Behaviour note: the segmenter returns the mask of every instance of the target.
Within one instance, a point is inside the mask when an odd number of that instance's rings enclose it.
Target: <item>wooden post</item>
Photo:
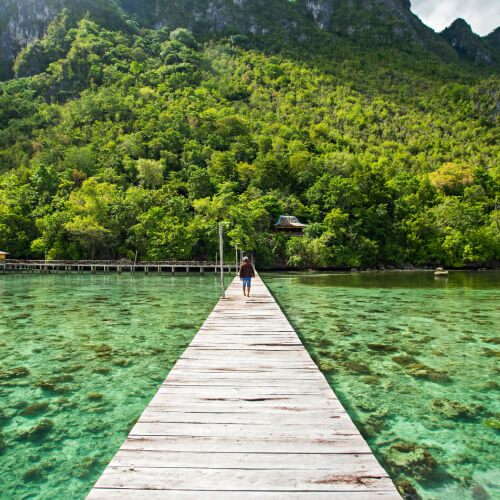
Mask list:
[[[175,273],[175,269],[172,265],[171,270],[172,275],[176,274]]]
[[[235,246],[235,276],[237,275],[238,271],[238,243],[236,243]]]
[[[226,222],[220,222],[219,225],[219,242],[220,264],[220,273],[221,279],[222,299],[226,299],[225,294],[224,271],[223,248],[223,225],[225,224],[229,224]]]

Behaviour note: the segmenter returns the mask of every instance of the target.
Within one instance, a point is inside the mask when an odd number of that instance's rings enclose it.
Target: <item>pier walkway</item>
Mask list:
[[[199,270],[202,275],[205,271],[211,271],[218,272],[221,266],[217,262],[201,261],[177,261],[137,262],[126,260],[113,261],[99,260],[83,260],[79,261],[67,260],[30,260],[2,259],[0,262],[0,274],[15,273],[31,273],[50,274],[63,273],[67,274],[88,272],[92,274],[102,273],[106,274],[115,272],[119,274],[128,273],[144,272],[145,274],[154,273],[160,274],[170,272],[173,274],[178,271],[187,272]],[[224,264],[224,268],[229,272],[237,270],[235,264]]]
[[[243,298],[238,277],[228,288],[226,301],[221,299],[170,373],[88,496],[88,500],[107,499],[304,499],[315,498],[357,500],[401,499],[391,480],[372,454],[368,446],[303,346],[294,330],[260,278],[252,280],[252,296]]]

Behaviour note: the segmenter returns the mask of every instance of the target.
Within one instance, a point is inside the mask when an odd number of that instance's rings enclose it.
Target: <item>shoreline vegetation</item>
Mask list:
[[[258,270],[261,272],[305,272],[350,272],[393,271],[403,272],[420,271],[436,271],[437,266],[415,266],[411,265],[399,266],[389,266],[360,267],[359,268],[353,267],[349,268],[337,267],[324,267],[318,268],[304,267],[300,268],[282,267],[277,266]],[[471,265],[457,268],[446,268],[444,269],[451,272],[468,271],[493,271],[500,270],[500,263],[492,265],[485,265],[483,264],[476,266]]]
[[[292,40],[285,45],[277,32],[265,37],[226,36],[210,39],[181,28],[153,30],[139,25],[129,32],[106,28],[86,17],[75,22],[65,11],[56,17],[43,39],[22,51],[16,61],[18,78],[0,83],[0,248],[14,258],[82,259],[201,260],[218,252],[218,222],[228,221],[225,254],[230,255],[236,244],[247,254],[253,254],[259,268],[373,268],[388,262],[397,267],[408,261],[417,267],[431,263],[451,269],[500,261],[500,104],[500,81],[496,70],[459,62],[445,63],[423,47],[389,40],[376,47],[339,38],[337,44],[317,33],[310,33],[314,44]],[[282,214],[294,215],[307,226],[301,239],[273,233],[274,226]],[[37,74],[25,75],[24,70],[36,66]]]
[[[457,267],[440,267],[439,264],[417,265],[406,263],[401,265],[381,264],[364,267],[341,267],[337,266],[325,267],[292,267],[284,265],[275,265],[258,269],[260,272],[268,273],[279,272],[350,272],[393,271],[397,272],[430,271],[443,270],[451,272],[468,271],[493,271],[500,270],[500,262],[490,262],[488,263],[471,263],[468,265]],[[88,261],[68,260],[63,262],[69,266],[72,265],[76,266],[80,263],[87,262],[89,266],[94,265],[99,267],[105,265],[111,268],[115,267],[116,269],[120,266],[127,270],[129,266],[136,266],[141,268],[150,266],[152,268],[157,265],[157,261],[136,261],[135,263],[130,260],[122,259],[117,261],[103,260]],[[195,261],[177,261],[177,263],[182,265],[179,269],[191,268],[196,270],[203,263],[202,267],[212,270],[216,270],[220,268],[220,264],[211,263],[207,260],[199,261],[197,266]],[[234,266],[235,264],[229,260],[224,262],[224,267]],[[23,259],[15,260],[9,259],[5,262],[14,261],[21,265],[25,262]],[[50,266],[52,260],[48,260],[44,263]],[[53,263],[59,263],[56,259]],[[1,266],[2,261],[0,261],[0,270]],[[255,266],[258,268],[258,262]]]
[[[336,267],[322,268],[301,268],[275,267],[262,270],[264,272],[293,272],[297,271],[304,272],[326,272],[330,271],[337,272],[351,272],[392,271],[404,272],[419,271],[436,271],[437,266],[416,266],[409,264],[401,266],[393,266],[389,265],[385,266],[363,267],[355,268],[357,267],[345,268]],[[493,271],[500,270],[500,263],[487,265],[483,264],[477,265],[472,265],[454,268],[445,268],[446,270],[451,272],[468,271]]]

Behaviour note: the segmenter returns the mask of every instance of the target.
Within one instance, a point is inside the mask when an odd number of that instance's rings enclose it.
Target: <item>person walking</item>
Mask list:
[[[244,257],[241,265],[239,271],[239,275],[243,285],[243,295],[250,297],[251,282],[251,278],[255,276],[255,272],[253,267],[248,257]],[[246,293],[245,291],[246,288]]]

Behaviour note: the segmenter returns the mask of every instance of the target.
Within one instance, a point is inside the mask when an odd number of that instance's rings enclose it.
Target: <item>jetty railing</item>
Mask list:
[[[119,274],[126,272],[132,273],[139,272],[143,272],[147,274],[155,272],[159,274],[169,272],[173,274],[177,271],[181,271],[188,272],[196,270],[203,274],[206,271],[211,271],[217,272],[220,268],[220,263],[212,261],[136,261],[123,259],[119,260],[34,260],[6,259],[0,261],[0,273],[34,273],[38,272],[42,274],[56,273],[89,272],[93,274],[100,272],[108,273],[115,272]],[[236,265],[231,263],[224,263],[224,269],[229,272],[236,271]]]

